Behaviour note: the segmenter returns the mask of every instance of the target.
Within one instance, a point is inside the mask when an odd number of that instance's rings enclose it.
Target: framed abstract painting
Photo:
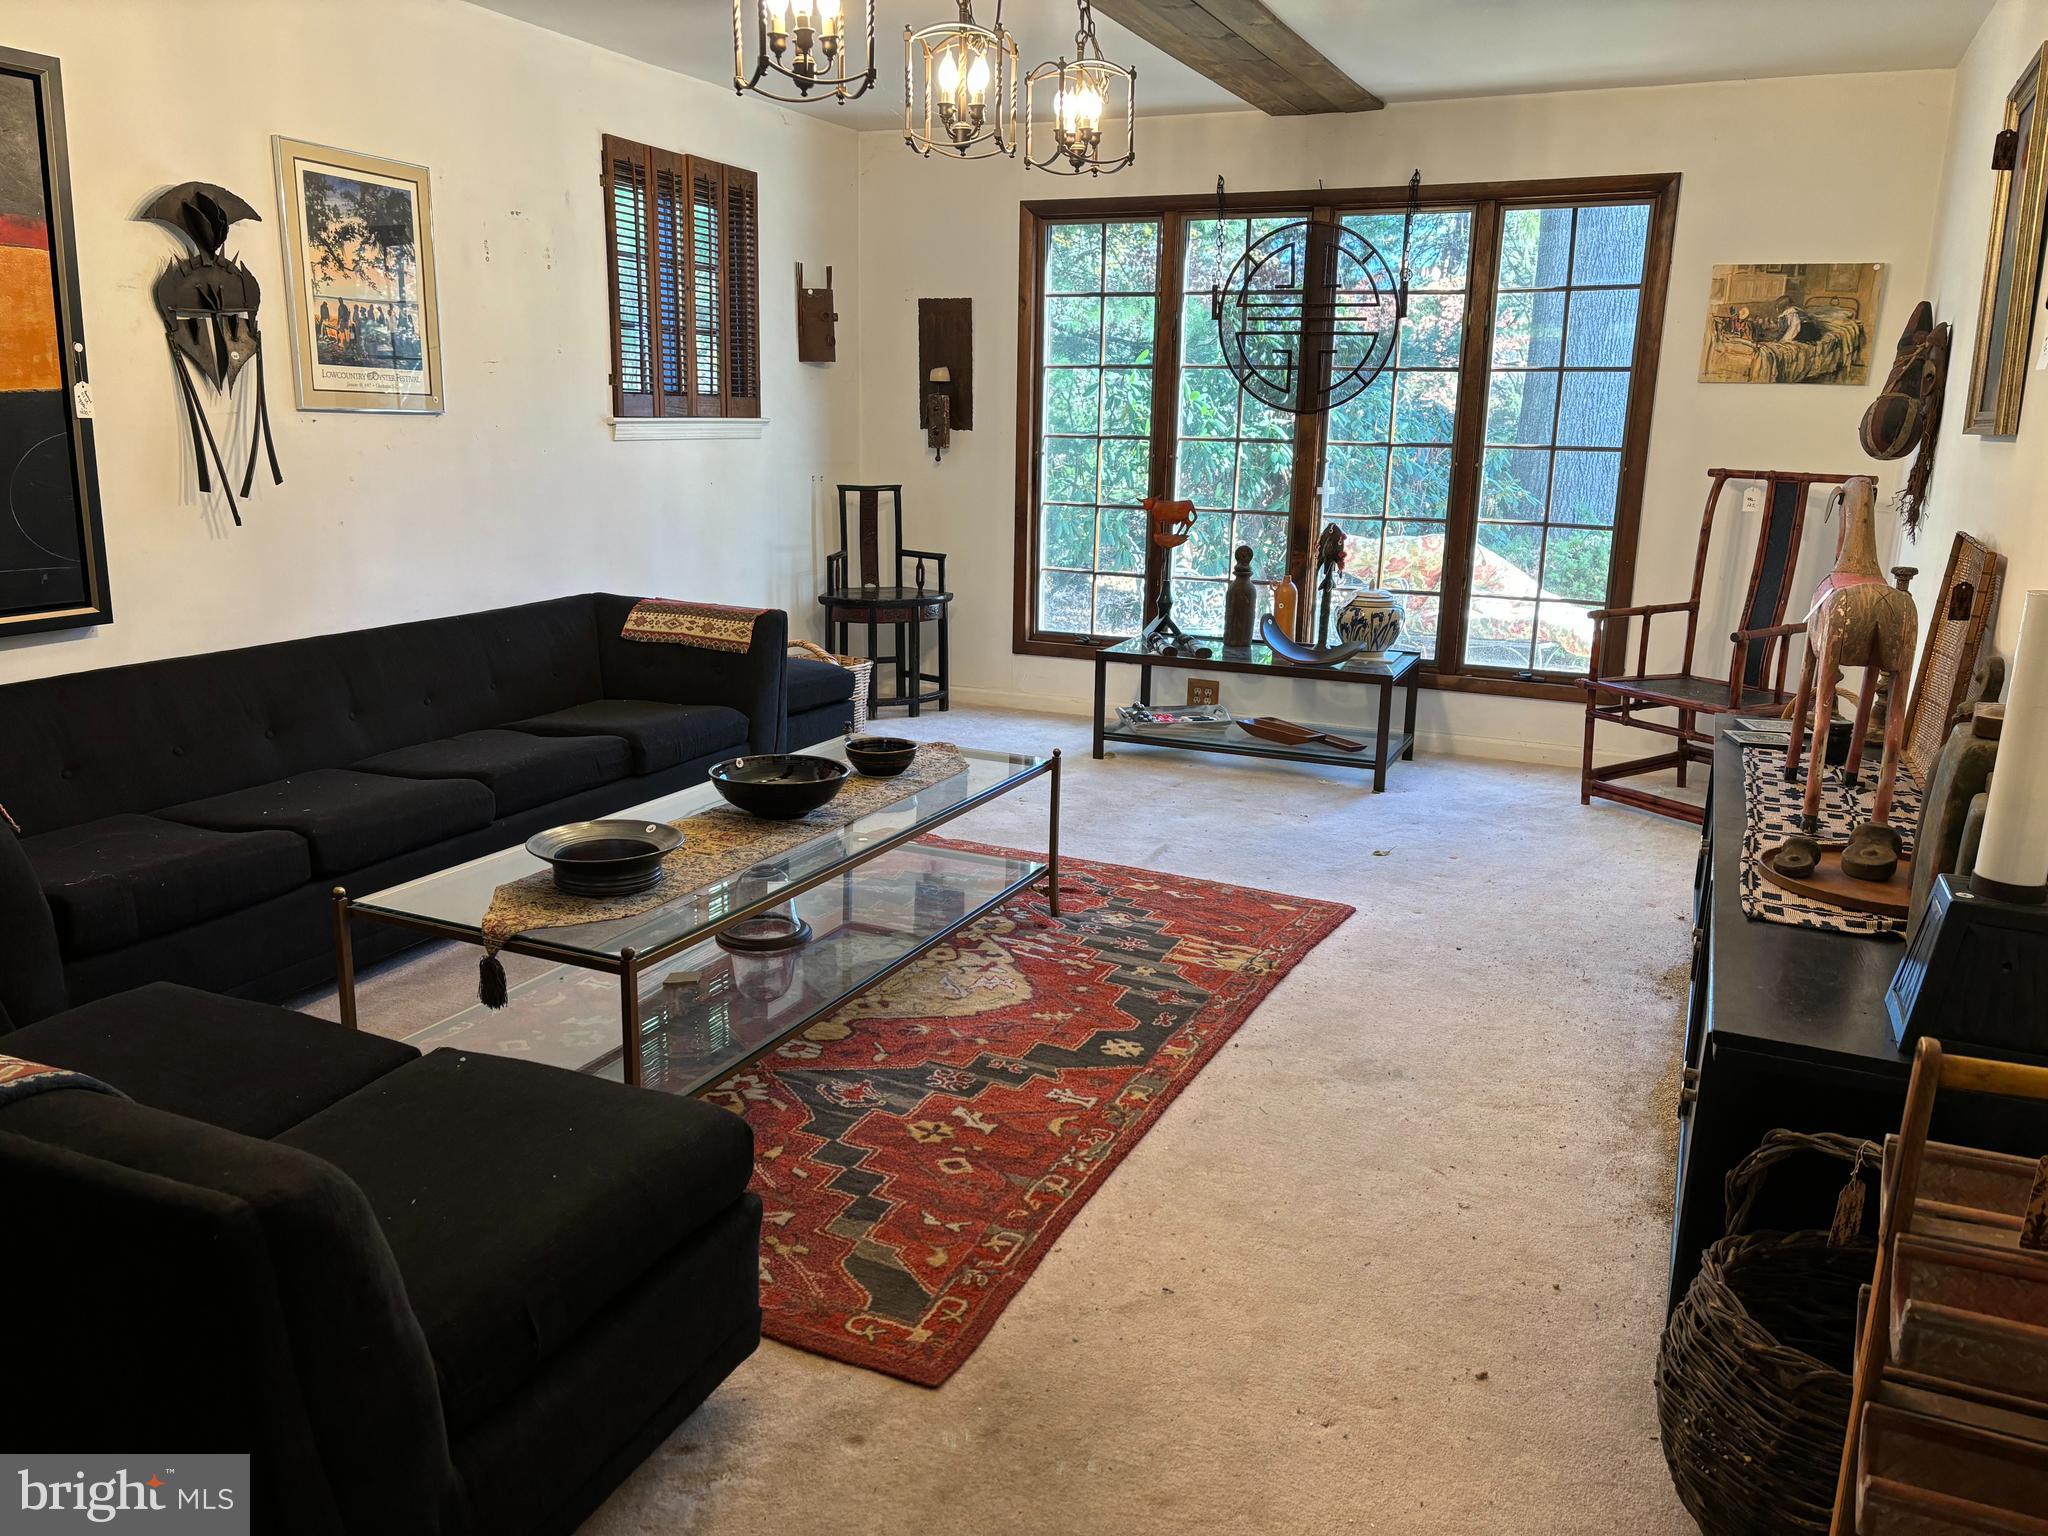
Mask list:
[[[2018,433],[2044,241],[2044,201],[2048,201],[2048,118],[2040,109],[2039,96],[2047,44],[2031,58],[2008,96],[2001,129],[1993,153],[1994,190],[1964,432],[2006,438]]]
[[[297,405],[303,410],[439,413],[444,403],[428,169],[424,167],[278,137],[272,138],[282,211]]]
[[[0,47],[0,635],[103,624],[112,618],[98,491],[65,144],[59,63],[55,58]]]

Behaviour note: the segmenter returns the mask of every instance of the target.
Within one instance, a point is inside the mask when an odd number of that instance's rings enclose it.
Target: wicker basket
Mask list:
[[[1875,1247],[1861,1236],[1864,1178],[1881,1168],[1880,1148],[1855,1138],[1777,1131],[1727,1176],[1728,1234],[1705,1250],[1698,1275],[1665,1326],[1656,1381],[1661,1442],[1679,1498],[1707,1536],[1782,1536],[1828,1532],[1848,1417],[1859,1291],[1874,1271]],[[1777,1162],[1804,1152],[1819,1152],[1853,1165],[1830,1231],[1744,1233],[1763,1174]]]
[[[790,643],[789,650],[794,653],[800,653],[811,659],[835,663],[854,674],[854,688],[851,696],[852,718],[850,733],[857,734],[866,729],[870,718],[869,708],[873,663],[869,658],[837,655],[812,641],[799,639]]]

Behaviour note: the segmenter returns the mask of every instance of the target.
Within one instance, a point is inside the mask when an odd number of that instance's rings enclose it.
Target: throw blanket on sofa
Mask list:
[[[109,1085],[80,1072],[38,1063],[7,1055],[0,1055],[0,1106],[43,1092],[61,1089],[77,1089],[103,1093],[118,1097],[127,1097]]]
[[[628,615],[622,631],[623,639],[683,645],[742,654],[751,648],[756,620],[769,610],[652,598],[639,601]]]
[[[492,1009],[506,1005],[506,979],[497,951],[524,932],[637,917],[798,846],[827,831],[883,809],[969,770],[965,759],[954,745],[936,742],[923,747],[905,773],[886,779],[852,776],[832,802],[791,822],[763,820],[725,804],[673,823],[684,835],[684,842],[663,859],[663,879],[648,891],[615,898],[591,898],[568,895],[555,888],[552,871],[544,870],[498,887],[480,926],[484,953],[480,968],[479,1000]]]

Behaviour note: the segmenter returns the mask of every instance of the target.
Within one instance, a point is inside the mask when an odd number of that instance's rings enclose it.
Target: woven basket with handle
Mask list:
[[[1870,1280],[1876,1249],[1862,1234],[1865,1179],[1881,1172],[1881,1151],[1875,1144],[1844,1136],[1776,1130],[1727,1176],[1728,1234],[1705,1250],[1698,1274],[1667,1323],[1659,1354],[1656,1383],[1661,1440],[1676,1490],[1706,1536],[1827,1532],[1848,1419],[1859,1288]],[[1818,1153],[1852,1165],[1830,1230],[1747,1233],[1745,1228],[1763,1178],[1773,1165],[1801,1153]]]
[[[873,663],[869,658],[838,655],[807,639],[792,641],[788,649],[793,653],[800,653],[811,659],[829,662],[849,670],[854,676],[851,733],[857,734],[865,730],[870,719],[869,708]]]

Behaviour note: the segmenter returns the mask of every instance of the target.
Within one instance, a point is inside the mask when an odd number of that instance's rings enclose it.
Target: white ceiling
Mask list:
[[[1956,65],[1994,0],[1271,0],[1273,11],[1355,79],[1390,103],[1447,97],[1744,78],[1949,67]],[[729,84],[733,65],[730,0],[474,0],[487,8],[706,80]],[[928,25],[952,15],[952,0],[876,0],[878,84],[859,102],[806,108],[864,130],[901,124],[901,39],[905,25]],[[1099,16],[1098,32],[1105,54],[1138,67],[1140,113],[1242,110],[1241,101]],[[1003,20],[1018,37],[1025,67],[1072,50],[1074,13],[1067,0],[1007,0]],[[993,14],[993,0],[979,0],[984,21]],[[846,0],[849,14],[859,15],[859,0]]]

